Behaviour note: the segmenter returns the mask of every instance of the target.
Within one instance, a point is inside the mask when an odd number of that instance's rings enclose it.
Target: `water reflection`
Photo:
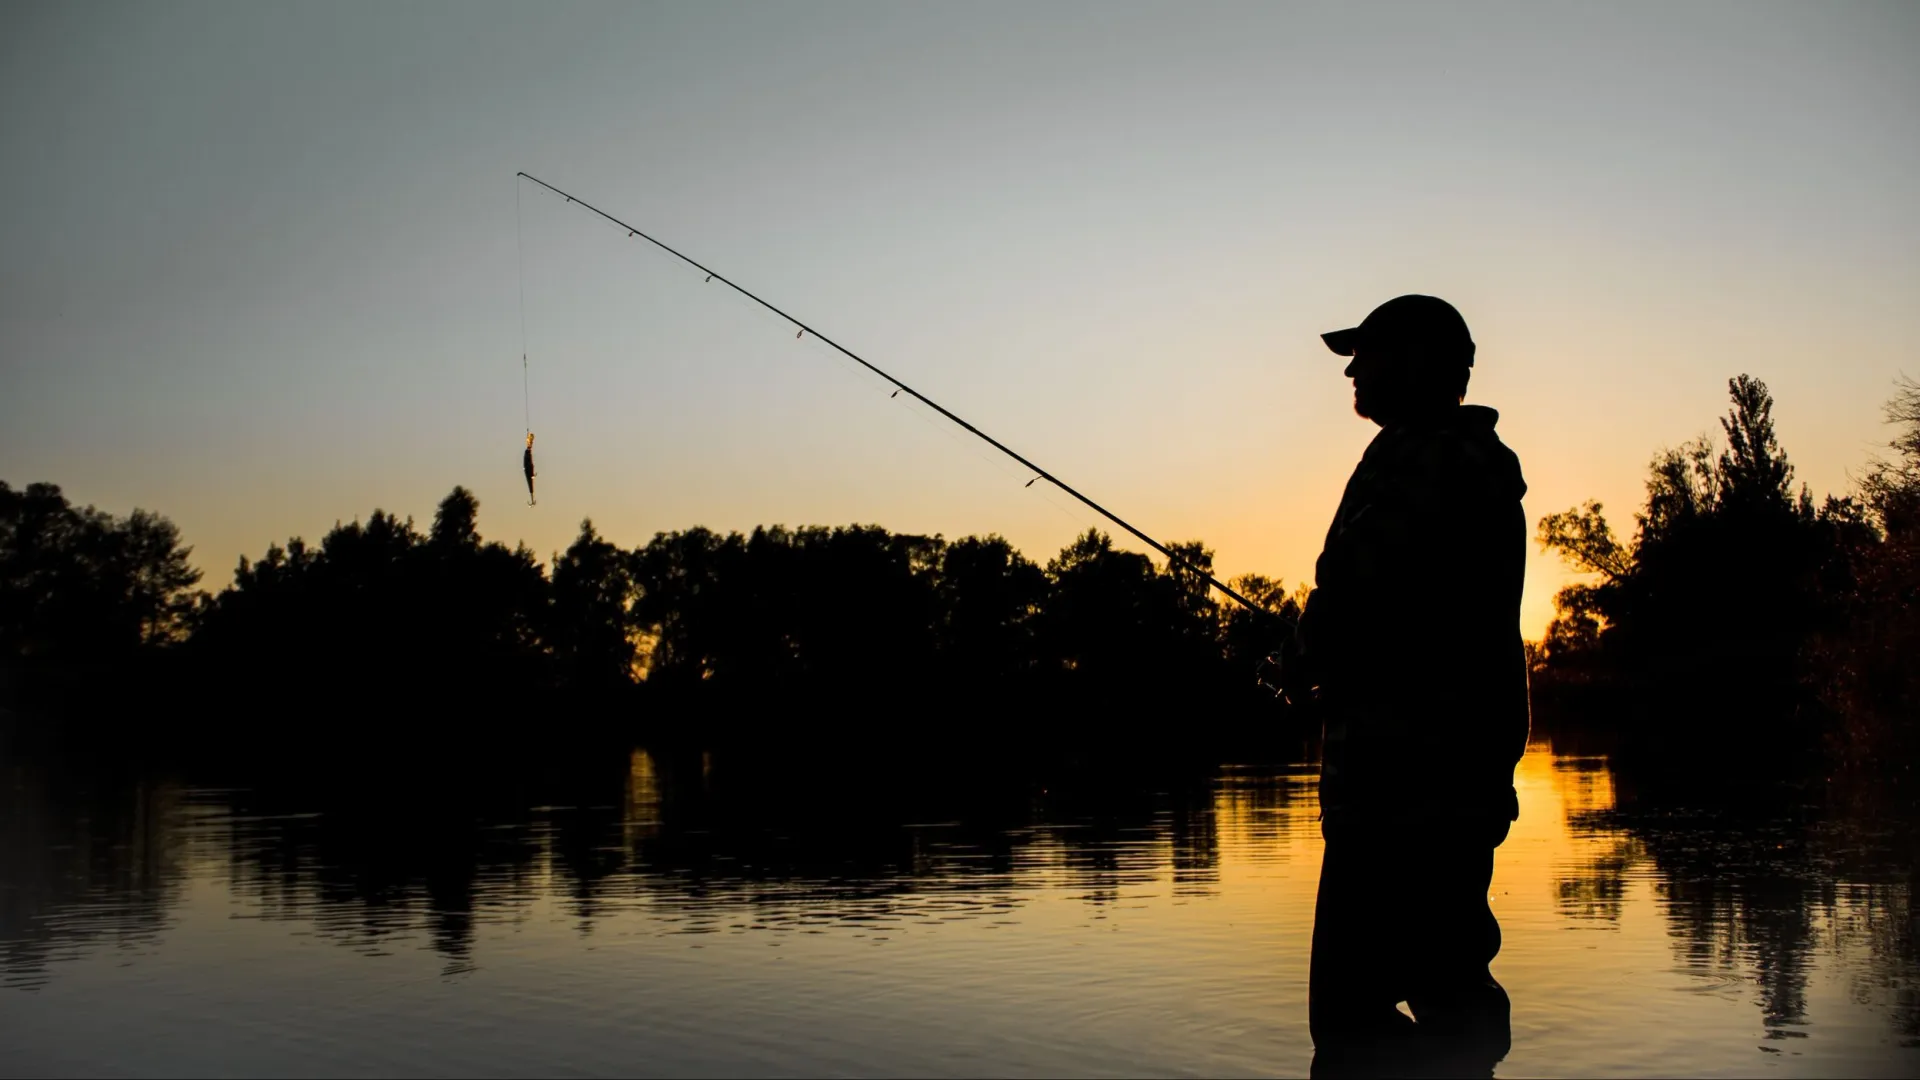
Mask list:
[[[25,1062],[89,1072],[154,1061],[156,1033],[183,1020],[152,1002],[156,983],[188,999],[222,993],[222,1024],[242,1012],[262,1032],[254,1067],[274,1069],[291,1014],[254,1003],[297,981],[310,1060],[352,1071],[543,1071],[556,1037],[580,1048],[583,1071],[632,1071],[637,1052],[691,1071],[1302,1072],[1311,1058],[1304,1016],[1306,941],[1321,853],[1309,765],[1132,770],[1105,766],[987,774],[959,769],[840,769],[633,750],[562,772],[234,781],[11,762],[0,829],[0,972],[15,1035],[33,1029]],[[1494,970],[1514,998],[1514,1047],[1501,1072],[1750,1071],[1763,1054],[1798,1071],[1905,1072],[1920,1064],[1920,969],[1912,910],[1913,834],[1910,823],[1813,812],[1788,800],[1729,817],[1647,802],[1601,758],[1554,755],[1538,746],[1521,765],[1522,818],[1498,859],[1492,896],[1508,942]],[[62,1030],[55,1003],[84,1001],[127,1016],[124,1044]],[[493,1018],[486,1038],[451,1036],[443,1026],[476,1012]],[[721,1037],[719,1015],[761,1035]],[[185,1043],[171,1066],[208,1068]],[[536,1002],[573,1002],[544,1020]]]
[[[1920,1021],[1913,989],[1915,928],[1911,903],[1916,848],[1913,821],[1821,812],[1804,788],[1767,793],[1733,809],[1695,810],[1632,792],[1617,797],[1604,761],[1557,759],[1556,773],[1579,780],[1564,783],[1570,831],[1588,840],[1588,854],[1560,884],[1563,913],[1619,921],[1629,878],[1642,874],[1651,880],[1680,968],[1706,985],[1750,986],[1769,1043],[1807,1038],[1814,970],[1822,956],[1850,957],[1847,996],[1856,1001],[1884,1001],[1893,1032],[1908,1049],[1919,1045]]]
[[[182,880],[183,793],[176,784],[110,773],[81,784],[15,765],[5,769],[6,794],[0,819],[0,987],[32,988],[45,980],[51,964],[101,945],[129,958],[147,953],[157,946]]]
[[[1564,918],[1618,923],[1626,894],[1629,872],[1643,862],[1645,851],[1639,840],[1623,828],[1611,827],[1602,815],[1614,808],[1615,800],[1611,773],[1604,758],[1592,756],[1561,756],[1552,758],[1554,786],[1560,794],[1572,833],[1584,840],[1578,859],[1563,867],[1556,880],[1557,910]]]

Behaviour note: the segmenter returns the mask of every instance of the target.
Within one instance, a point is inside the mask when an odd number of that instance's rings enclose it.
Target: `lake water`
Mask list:
[[[1245,1075],[1306,1074],[1312,1060],[1305,1005],[1312,906],[1321,851],[1311,766],[1236,766],[1061,783],[1040,779],[917,790],[910,778],[869,799],[857,777],[814,780],[800,764],[742,779],[721,759],[632,751],[585,778],[462,797],[225,784],[125,771],[106,776],[14,760],[0,768],[0,1075]],[[1622,815],[1606,761],[1557,755],[1537,745],[1517,772],[1522,815],[1497,857],[1491,898],[1506,938],[1494,970],[1513,998],[1513,1046],[1495,1075],[1920,1075],[1920,998],[1910,829],[1866,817]]]

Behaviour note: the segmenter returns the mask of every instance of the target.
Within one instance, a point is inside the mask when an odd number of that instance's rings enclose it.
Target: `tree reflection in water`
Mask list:
[[[0,847],[0,976],[9,993],[49,987],[66,961],[112,949],[134,960],[163,953],[191,888],[223,888],[239,917],[271,921],[372,956],[428,945],[446,977],[469,972],[510,943],[496,932],[558,911],[581,942],[629,934],[636,914],[662,934],[846,934],[877,942],[922,928],[1011,926],[1055,894],[1082,905],[1089,925],[1143,902],[1217,904],[1246,886],[1248,869],[1299,883],[1307,912],[1319,851],[1310,767],[1143,765],[1118,759],[993,768],[785,758],[778,761],[635,749],[564,768],[524,763],[388,774],[187,778],[72,761],[7,763]],[[1547,871],[1548,912],[1566,925],[1618,927],[1639,890],[1650,889],[1677,968],[1710,984],[1748,986],[1770,1044],[1789,1046],[1809,1028],[1809,979],[1823,957],[1841,957],[1850,998],[1892,1010],[1893,1039],[1920,1047],[1920,974],[1911,904],[1915,832],[1910,821],[1795,797],[1757,801],[1738,810],[1694,811],[1599,757],[1560,756],[1550,768],[1572,854]],[[1514,987],[1517,1019],[1526,1007],[1523,980]],[[1130,976],[1116,955],[1111,978]]]
[[[121,770],[108,770],[79,780],[13,762],[0,769],[0,782],[5,784],[0,816],[0,986],[31,988],[46,978],[49,963],[76,955],[87,946],[104,946],[137,956],[158,946],[183,879],[185,793],[179,784]]]
[[[1650,877],[1682,968],[1710,979],[1752,985],[1769,1041],[1807,1037],[1809,973],[1816,953],[1866,957],[1851,978],[1893,992],[1895,1029],[1908,1046],[1920,1039],[1920,998],[1914,990],[1916,932],[1911,908],[1917,835],[1911,816],[1887,814],[1883,804],[1866,813],[1852,800],[1834,799],[1827,805],[1810,785],[1755,786],[1732,798],[1724,791],[1694,791],[1695,805],[1688,805],[1674,777],[1619,774],[1600,757],[1564,757],[1554,763],[1567,806],[1569,831],[1588,839],[1585,857],[1559,880],[1558,907],[1565,917],[1619,921],[1630,878]],[[1851,997],[1861,1001],[1875,995],[1857,984]]]

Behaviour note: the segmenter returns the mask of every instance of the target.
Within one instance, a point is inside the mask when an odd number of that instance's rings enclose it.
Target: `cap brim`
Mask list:
[[[1359,327],[1325,333],[1321,335],[1328,348],[1335,354],[1349,357],[1354,355],[1360,333]]]

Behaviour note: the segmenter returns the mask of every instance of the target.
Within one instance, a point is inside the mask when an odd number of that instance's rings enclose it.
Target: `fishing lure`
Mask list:
[[[535,481],[536,473],[532,451],[534,440],[534,435],[530,430],[526,435],[526,445],[523,455],[523,470],[529,494],[529,505],[536,505],[535,492]]]

